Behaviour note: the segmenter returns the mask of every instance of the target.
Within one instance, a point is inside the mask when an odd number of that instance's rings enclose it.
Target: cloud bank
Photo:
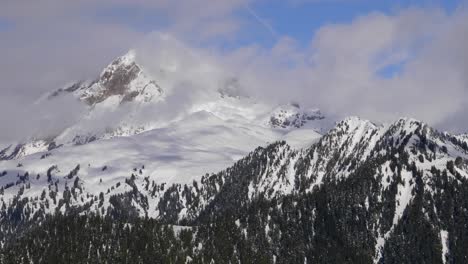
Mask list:
[[[266,99],[276,103],[293,100],[312,107],[319,107],[327,113],[339,115],[357,115],[377,121],[390,122],[401,116],[405,116],[417,118],[443,129],[463,132],[467,130],[468,84],[468,9],[460,9],[452,14],[448,14],[438,9],[407,9],[392,15],[374,13],[354,19],[351,23],[325,25],[315,34],[306,48],[300,48],[294,39],[282,37],[270,50],[254,44],[228,51],[199,49],[173,40],[169,45],[167,41],[154,41],[139,49],[147,53],[144,57],[159,62],[166,60],[150,50],[163,50],[178,65],[187,67],[174,75],[183,79],[197,81],[204,79],[206,87],[215,84],[217,79],[232,75],[239,79],[241,84],[257,97]],[[197,72],[191,76],[185,76],[192,68],[201,68],[207,72]]]
[[[273,46],[267,47],[252,42],[245,44],[234,41],[250,23],[239,12],[249,13],[244,9],[255,2],[246,0],[212,2],[206,0],[177,2],[164,0],[150,1],[75,1],[71,3],[55,0],[29,1],[6,1],[0,9],[0,20],[9,21],[10,26],[0,29],[0,51],[2,58],[0,66],[0,108],[3,124],[11,124],[10,132],[2,132],[3,140],[12,138],[16,131],[24,130],[25,125],[16,125],[16,120],[39,127],[41,123],[33,123],[31,119],[42,120],[37,115],[5,114],[20,106],[28,110],[28,105],[43,93],[60,87],[71,80],[94,78],[103,66],[132,47],[137,49],[139,58],[156,76],[162,66],[170,76],[163,81],[167,87],[177,86],[180,93],[199,87],[215,89],[224,78],[236,78],[246,91],[275,104],[293,100],[308,106],[321,108],[323,112],[333,115],[358,115],[372,120],[389,122],[401,116],[414,117],[445,130],[468,132],[468,10],[462,6],[450,13],[439,9],[410,8],[389,14],[376,12],[357,17],[349,23],[324,25],[312,35],[307,45],[285,35],[279,35]],[[111,14],[120,10],[132,10],[122,17],[148,18],[152,13],[160,19],[157,28],[143,30]],[[78,109],[68,116],[59,116],[56,123],[61,124],[63,120],[72,120]],[[223,45],[226,41],[237,44],[228,49]],[[191,103],[184,98],[184,105]],[[199,97],[189,96],[191,101]],[[177,70],[171,72],[176,64]]]

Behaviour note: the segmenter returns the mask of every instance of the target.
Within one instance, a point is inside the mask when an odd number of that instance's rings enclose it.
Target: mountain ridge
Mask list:
[[[179,98],[192,90],[175,91],[169,87],[161,87],[136,61],[136,53],[130,52],[110,63],[94,82],[79,82],[49,94],[44,100],[55,100],[63,96],[72,96],[83,103],[87,110],[80,120],[57,135],[10,145],[0,153],[0,263],[4,257],[17,254],[21,261],[31,258],[45,259],[43,253],[27,241],[59,248],[54,239],[34,235],[47,233],[52,237],[61,236],[46,228],[55,224],[73,233],[75,220],[106,237],[117,236],[114,241],[120,241],[122,234],[103,228],[119,224],[129,237],[133,227],[143,233],[156,231],[153,238],[171,241],[176,258],[181,262],[210,263],[241,262],[294,263],[459,263],[467,259],[468,234],[466,230],[468,214],[468,136],[439,131],[421,121],[411,118],[400,118],[391,123],[379,124],[353,115],[336,122],[316,109],[304,107],[296,103],[271,105],[249,95],[241,80],[229,77],[213,89],[198,91],[201,96],[179,103]],[[115,254],[105,243],[99,246],[87,245],[85,260],[104,252]],[[26,251],[26,256],[9,250],[18,246]],[[137,120],[142,114],[150,114],[148,119]],[[156,229],[147,230],[146,225]]]
[[[203,100],[194,102],[189,105],[171,107],[172,101],[184,100],[185,95],[172,94],[171,89],[160,86],[157,81],[138,61],[136,50],[131,50],[125,54],[115,59],[103,69],[99,77],[91,81],[78,81],[47,94],[39,99],[36,104],[46,104],[51,100],[58,100],[62,97],[69,96],[81,102],[85,110],[76,123],[55,134],[44,137],[34,137],[10,145],[0,151],[0,160],[16,159],[32,154],[66,146],[82,145],[99,140],[125,136],[130,136],[154,129],[166,127],[200,111],[207,111],[228,122],[237,122],[239,126],[248,123],[252,123],[254,127],[264,127],[272,129],[281,128],[286,130],[280,134],[299,128],[308,128],[322,134],[331,127],[333,120],[324,116],[319,110],[310,111],[297,106],[291,108],[291,104],[280,105],[273,107],[249,96],[238,79],[231,78],[222,83],[220,87],[208,93]],[[285,119],[284,115],[278,119],[278,111],[285,111],[290,115]],[[274,119],[282,121],[281,126],[267,122]],[[145,117],[153,114],[155,117]],[[310,126],[303,126],[314,123]],[[298,140],[297,135],[294,140]]]
[[[306,213],[303,209],[290,204],[286,207],[286,201],[306,203],[317,200],[327,189],[331,196],[327,202],[341,215],[349,207],[355,210],[336,219],[338,226],[347,227],[346,221],[355,222],[355,235],[368,237],[361,242],[350,240],[345,243],[355,243],[355,251],[372,248],[372,253],[366,253],[369,261],[376,263],[391,256],[396,239],[400,239],[401,225],[409,225],[406,214],[427,211],[433,216],[420,215],[420,221],[427,223],[429,232],[438,236],[432,243],[452,244],[456,233],[444,227],[447,217],[462,217],[439,214],[446,209],[432,204],[432,201],[452,201],[441,196],[442,180],[457,190],[468,181],[468,149],[450,136],[440,132],[415,119],[402,118],[389,125],[377,125],[357,117],[350,117],[342,121],[310,147],[303,149],[292,149],[284,140],[264,147],[259,147],[229,167],[217,173],[205,175],[191,182],[167,184],[160,180],[155,180],[148,172],[148,163],[128,170],[128,174],[113,181],[104,176],[115,168],[105,166],[92,169],[95,175],[85,176],[82,172],[87,164],[79,164],[69,170],[54,166],[49,167],[40,177],[23,171],[27,163],[1,176],[4,212],[14,209],[19,211],[20,220],[41,219],[49,214],[80,212],[98,212],[105,215],[123,214],[129,216],[154,218],[164,223],[202,226],[219,221],[223,215],[232,215],[232,221],[238,221],[238,229],[247,228],[251,225],[266,225],[276,233],[279,227],[267,219],[274,217],[291,221],[307,221],[315,225],[319,224],[317,217],[324,213],[321,203],[313,203],[304,207],[317,212],[303,219],[285,215],[285,211],[273,209],[296,210]],[[254,216],[246,213],[250,207],[259,203],[271,204],[271,209],[254,221],[249,218]],[[451,252],[456,252],[457,246],[452,245],[445,253],[439,252],[439,260],[445,260]],[[320,231],[318,226],[305,236],[311,236]],[[267,231],[264,235],[268,238],[273,234]],[[362,218],[363,223],[356,221],[354,217]],[[25,199],[26,203],[20,206],[18,202]],[[16,179],[12,186],[9,179]],[[458,206],[464,206],[454,202]]]

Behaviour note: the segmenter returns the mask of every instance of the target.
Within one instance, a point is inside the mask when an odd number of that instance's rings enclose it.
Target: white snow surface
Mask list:
[[[161,86],[161,91],[151,95],[145,92],[149,85],[160,87],[157,81],[138,64],[134,53],[131,52],[117,59],[104,69],[98,80],[75,83],[41,98],[36,103],[41,104],[61,96],[74,96],[86,105],[87,111],[78,122],[65,129],[59,134],[43,139],[34,138],[24,143],[13,144],[1,154],[0,158],[14,157],[8,160],[0,160],[0,172],[7,171],[6,175],[0,177],[0,186],[5,186],[3,201],[10,201],[23,188],[25,197],[37,197],[54,182],[59,193],[72,184],[79,184],[84,191],[76,202],[82,204],[92,200],[87,195],[105,193],[116,194],[129,191],[129,184],[123,184],[133,173],[138,174],[138,184],[145,184],[142,177],[158,184],[190,183],[208,173],[215,173],[227,168],[259,146],[264,146],[283,139],[295,149],[306,149],[319,140],[334,122],[326,118],[317,110],[307,110],[288,104],[283,106],[271,105],[249,95],[231,96],[232,90],[206,89],[196,90]],[[275,116],[278,109],[292,109],[307,114],[299,127],[278,128],[264,121],[268,117]],[[288,163],[286,182],[264,182],[263,189],[276,188],[278,193],[290,193],[293,189],[294,167],[297,157]],[[105,80],[127,76],[128,69],[132,69],[139,74],[132,76],[128,86],[109,92]],[[157,199],[150,204],[149,217],[158,217],[159,211],[153,209]],[[279,167],[271,167],[265,175],[265,179],[278,172]],[[29,177],[29,184],[16,184],[26,173]],[[66,176],[79,165],[77,177]],[[188,211],[182,209],[178,217],[183,218]],[[125,99],[128,94],[136,91],[137,96]],[[46,178],[49,170],[53,176],[51,182]],[[284,153],[289,155],[292,149],[284,148]],[[104,208],[108,207],[109,200],[105,200]],[[52,204],[48,195],[45,200]],[[317,114],[321,118],[312,118]],[[170,83],[165,79],[164,84]]]
[[[447,262],[448,246],[448,232],[445,230],[441,230],[440,233],[441,240],[442,246],[442,260],[444,264]]]
[[[229,96],[233,91],[192,87],[185,88],[165,87],[171,81],[163,80],[162,85],[138,63],[134,52],[130,52],[106,66],[97,80],[74,83],[40,98],[36,103],[45,104],[61,96],[71,96],[82,102],[86,110],[78,121],[58,134],[43,138],[35,138],[22,142],[13,143],[7,148],[0,149],[0,186],[4,188],[1,199],[9,205],[20,192],[25,197],[43,197],[45,204],[53,205],[44,208],[45,213],[53,213],[57,205],[55,199],[43,193],[57,192],[60,196],[65,189],[78,184],[81,192],[73,203],[84,205],[102,193],[111,195],[128,192],[132,188],[124,182],[133,174],[137,175],[137,183],[141,189],[147,179],[156,184],[191,183],[208,173],[215,173],[227,168],[259,146],[265,146],[276,141],[285,140],[296,148],[307,148],[321,137],[320,132],[327,131],[330,121],[323,118],[302,122],[302,127],[276,128],[262,121],[267,116],[273,116],[277,107],[248,96]],[[149,217],[158,217],[159,211],[156,207],[160,193],[149,200],[150,209],[142,208],[132,201],[142,215],[146,212]],[[289,181],[280,186],[278,193],[292,191],[293,163],[291,161]],[[185,209],[180,211],[179,218],[185,217],[189,212]],[[125,85],[108,84],[123,79]],[[108,208],[110,204],[108,198],[103,203],[103,208]],[[79,166],[76,176],[68,176]],[[40,210],[37,204],[33,204],[33,211]],[[207,204],[209,200],[202,199],[200,204]],[[20,183],[27,176],[27,184]],[[275,169],[270,173],[277,173]]]
[[[256,147],[279,139],[283,137],[282,133],[266,128],[250,124],[225,121],[206,111],[199,111],[167,127],[154,129],[137,135],[100,140],[79,146],[67,146],[47,152],[41,152],[14,160],[0,161],[0,169],[12,170],[18,163],[22,164],[21,170],[28,171],[31,175],[44,174],[51,165],[56,165],[65,175],[80,163],[80,177],[86,181],[88,177],[112,179],[123,177],[135,167],[146,166],[146,172],[157,182],[188,182],[207,173],[219,171],[231,165]],[[103,166],[108,166],[107,172],[100,172]],[[45,158],[40,159],[46,153],[51,154]]]
[[[285,140],[298,147],[307,147],[333,126],[334,120],[325,117],[318,109],[304,109],[296,104],[271,105],[256,98],[252,98],[242,92],[242,96],[230,96],[241,86],[236,79],[225,81],[232,86],[226,91],[226,84],[216,89],[190,86],[186,87],[169,80],[161,72],[153,75],[139,61],[135,49],[116,59],[107,66],[96,80],[72,83],[39,99],[36,103],[41,104],[61,96],[72,96],[83,102],[87,109],[84,115],[75,123],[56,135],[50,135],[47,140],[30,137],[15,153],[15,148],[18,144],[13,144],[4,152],[3,157],[21,158],[36,153],[47,151],[49,143],[54,142],[56,146],[70,146],[86,144],[93,141],[136,135],[150,130],[159,129],[188,137],[199,143],[197,134],[191,135],[188,125],[194,122],[200,123],[199,127],[204,126],[212,141],[200,148],[209,149],[217,142],[225,144],[217,138],[218,130],[221,136],[228,134],[227,130],[236,135],[225,143],[235,149],[238,154],[229,156],[240,156],[246,153],[246,145],[250,151],[258,146],[278,140]],[[296,126],[292,125],[279,128],[268,122],[273,117],[277,117],[281,113],[281,121],[296,122]],[[178,141],[174,143],[167,137],[165,144],[176,145],[187,148],[195,143]],[[204,121],[201,112],[209,113],[213,118]],[[298,127],[302,130],[293,133]],[[220,127],[226,127],[221,133]],[[206,160],[211,164],[214,160]],[[213,124],[209,120],[216,120]],[[168,65],[162,65],[162,69]],[[184,126],[184,122],[190,123]],[[163,141],[158,137],[157,141]]]

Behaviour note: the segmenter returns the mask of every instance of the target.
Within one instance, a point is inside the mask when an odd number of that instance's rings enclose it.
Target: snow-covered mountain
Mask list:
[[[291,228],[300,233],[305,223],[311,227],[302,242],[327,239],[328,243],[335,243],[333,236],[315,236],[326,231],[319,225],[325,224],[340,228],[347,234],[340,243],[359,244],[355,250],[364,249],[366,261],[377,263],[393,257],[398,259],[408,253],[393,255],[393,250],[409,237],[420,236],[418,232],[429,233],[435,236],[424,240],[425,245],[442,245],[432,253],[438,255],[438,259],[446,261],[455,256],[459,248],[454,241],[460,239],[459,230],[451,221],[463,221],[464,214],[456,215],[444,211],[451,210],[467,210],[464,204],[458,202],[457,195],[466,195],[463,189],[468,181],[468,147],[454,136],[436,131],[420,121],[404,118],[388,125],[380,125],[355,117],[345,119],[309,147],[296,149],[281,141],[257,148],[231,166],[224,164],[211,164],[221,160],[218,156],[235,154],[239,144],[258,144],[255,140],[257,130],[250,130],[248,126],[233,130],[228,128],[211,113],[198,111],[198,118],[180,123],[181,130],[156,129],[139,135],[98,141],[81,146],[59,148],[49,152],[30,155],[18,160],[3,161],[1,165],[5,170],[0,178],[3,215],[8,216],[7,211],[16,210],[16,217],[26,220],[43,218],[46,214],[77,212],[98,212],[105,215],[111,215],[118,211],[142,217],[151,217],[170,224],[191,223],[201,225],[213,223],[230,214],[239,231],[267,228],[264,235],[275,255],[286,257],[275,246],[273,237],[285,232],[280,223],[294,223]],[[252,143],[236,141],[247,138],[232,133],[241,130],[250,132]],[[260,205],[270,208],[260,215],[249,214]],[[262,138],[275,137],[271,130],[265,128]],[[406,229],[419,227],[422,222],[426,229],[407,233]],[[201,146],[215,144],[217,149],[208,150]],[[220,122],[206,131],[204,124]],[[160,143],[183,141],[183,145]],[[305,215],[290,214],[291,210]],[[176,172],[170,170],[177,167],[182,168]],[[220,171],[215,174],[206,174],[211,171]],[[182,129],[188,133],[178,134]],[[201,133],[204,137],[193,137]],[[411,240],[412,245],[419,243]]]
[[[47,187],[51,174],[61,188],[70,184],[67,178],[76,167],[80,168],[73,177],[79,175],[82,191],[89,190],[90,195],[104,191],[124,180],[137,169],[139,175],[138,180],[148,179],[160,184],[185,184],[200,180],[206,173],[221,171],[248,154],[250,145],[262,144],[260,138],[274,142],[278,135],[266,128],[258,136],[259,130],[252,130],[247,126],[233,129],[224,125],[223,121],[207,112],[200,112],[173,127],[152,130],[138,135],[97,141],[85,145],[61,148],[46,152],[38,153],[14,160],[3,161],[1,165],[5,173],[1,181],[3,186],[16,182],[20,175],[29,175],[26,181],[32,183],[39,188]],[[391,125],[376,125],[369,121],[354,117],[344,120],[324,136],[317,135],[316,142],[306,148],[293,148],[287,143],[274,143],[260,151],[273,150],[266,162],[249,189],[249,198],[261,195],[268,198],[291,194],[298,191],[297,176],[305,177],[307,187],[304,191],[310,192],[327,178],[338,180],[346,179],[361,165],[378,156],[389,155],[394,151],[407,151],[409,164],[414,163],[420,171],[429,173],[432,166],[445,168],[446,162],[461,157],[468,160],[467,147],[453,136],[439,133],[421,122],[411,119],[401,119]],[[14,197],[23,185],[19,183],[5,189],[3,198],[7,200]],[[385,188],[393,180],[386,182],[388,170],[383,163],[378,174],[383,173],[382,183]],[[468,177],[468,172],[464,166],[457,171],[464,177]],[[31,191],[25,191],[23,195],[33,195],[38,192],[31,187]],[[217,124],[209,127],[212,131],[207,131],[205,124]]]
[[[18,144],[13,144],[0,152],[1,169],[17,171],[17,165],[22,164],[21,169],[35,175],[44,175],[49,168],[53,166],[59,171],[69,171],[81,164],[81,174],[96,177],[102,173],[111,181],[117,181],[129,171],[146,163],[146,171],[159,182],[189,182],[202,176],[203,174],[222,170],[249,153],[252,149],[280,140],[285,140],[295,147],[307,147],[318,140],[322,134],[333,126],[333,121],[327,118],[318,110],[304,110],[297,104],[289,104],[272,106],[248,95],[245,88],[234,78],[229,78],[220,84],[217,89],[203,90],[202,98],[182,107],[177,103],[179,94],[171,94],[171,87],[164,89],[138,62],[136,52],[132,50],[123,56],[116,59],[107,66],[95,80],[77,82],[47,94],[38,100],[38,105],[70,95],[83,103],[87,110],[80,120],[57,135],[51,135],[46,138],[34,138]],[[104,172],[99,169],[105,166],[109,169]],[[105,122],[107,126],[98,126]]]
[[[116,59],[107,66],[102,72],[99,77],[91,82],[87,81],[81,81],[74,83],[67,87],[56,90],[47,96],[48,99],[68,93],[72,93],[81,100],[89,105],[94,105],[102,103],[112,97],[116,97],[111,102],[121,104],[127,102],[153,102],[159,100],[163,97],[163,91],[156,81],[150,78],[140,65],[136,61],[136,52],[132,50],[126,54]]]
[[[290,104],[281,105],[277,107],[272,111],[264,118],[263,123],[267,126],[274,128],[278,128],[287,130],[291,130],[299,128],[311,128],[323,134],[327,132],[334,124],[332,120],[328,119],[322,114],[320,110],[316,109],[305,109],[301,107],[298,103],[288,103]]]
[[[79,121],[55,135],[14,144],[0,152],[0,256],[16,245],[13,241],[27,241],[25,247],[30,247],[28,236],[32,227],[42,229],[55,216],[106,216],[105,220],[139,228],[139,221],[154,219],[159,223],[172,226],[186,225],[185,230],[193,237],[184,242],[190,250],[183,250],[175,255],[185,256],[184,263],[196,258],[200,263],[242,262],[289,263],[458,263],[466,260],[468,205],[468,136],[439,132],[418,120],[403,118],[389,124],[378,124],[356,117],[349,117],[337,123],[316,109],[305,108],[296,103],[272,105],[250,95],[239,79],[229,77],[210,90],[192,86],[190,90],[179,90],[164,85],[139,63],[137,54],[132,51],[109,64],[95,81],[78,82],[48,94],[39,100],[39,104],[65,96],[71,96],[82,103],[87,110]],[[27,249],[26,257],[38,253],[42,257],[40,250]],[[97,255],[110,245],[99,247]]]
[[[297,105],[288,104],[277,106],[272,106],[256,98],[252,98],[236,78],[228,78],[219,84],[218,89],[196,89],[191,87],[177,95],[173,87],[165,87],[148,71],[139,63],[136,51],[132,50],[113,61],[101,72],[98,78],[91,81],[78,81],[47,94],[39,99],[37,104],[46,104],[51,100],[57,100],[65,96],[71,96],[82,102],[86,110],[84,115],[74,124],[57,134],[50,135],[45,138],[32,137],[21,142],[13,143],[0,151],[0,159],[4,160],[21,158],[36,153],[50,151],[57,148],[87,144],[94,141],[138,134],[155,129],[166,128],[170,131],[183,126],[182,122],[193,122],[195,118],[211,115],[215,123],[204,122],[205,129],[209,130],[209,126],[218,126],[220,122],[228,129],[238,130],[231,133],[243,134],[245,138],[235,138],[240,142],[250,142],[253,134],[257,134],[255,143],[238,151],[240,156],[246,154],[248,150],[271,141],[290,138],[287,134],[294,129],[301,128],[316,131],[301,143],[308,144],[316,138],[318,133],[322,134],[333,126],[333,120],[327,118],[317,110],[303,110]],[[193,93],[199,96],[197,100],[185,102]],[[262,137],[266,129],[274,136]],[[162,69],[158,77],[165,78]],[[249,127],[248,131],[244,131],[241,127]],[[296,144],[302,144],[293,136]],[[161,83],[168,83],[166,79]]]

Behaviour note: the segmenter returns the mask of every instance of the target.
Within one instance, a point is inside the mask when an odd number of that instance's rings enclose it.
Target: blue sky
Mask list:
[[[9,29],[11,29],[12,25],[12,23],[7,20],[4,20],[0,19],[0,31],[5,31]]]
[[[325,25],[334,24],[348,24],[358,17],[366,16],[374,12],[378,12],[390,15],[409,8],[419,8],[428,9],[435,8],[444,10],[448,14],[452,13],[460,6],[461,1],[454,0],[438,1],[416,0],[376,0],[323,1],[319,0],[315,1],[300,0],[293,2],[274,0],[266,2],[260,2],[251,7],[259,17],[275,30],[275,34],[273,34],[253,16],[249,12],[245,12],[245,16],[249,17],[253,25],[257,24],[251,31],[247,31],[244,37],[243,41],[247,42],[252,41],[268,47],[275,44],[278,36],[288,36],[296,40],[300,46],[305,47],[310,44],[315,32]],[[388,65],[377,72],[378,75],[384,78],[391,78],[401,73],[402,68],[405,64],[405,61],[400,61],[396,63]]]
[[[301,45],[308,45],[314,34],[319,28],[327,24],[348,23],[357,17],[367,15],[373,12],[381,12],[390,15],[404,9],[411,8],[440,8],[451,14],[463,2],[459,0],[432,1],[424,0],[309,0],[294,0],[290,1],[272,0],[261,0],[247,5],[262,20],[274,29],[279,35],[292,37]],[[111,22],[120,23],[131,27],[138,31],[148,32],[165,29],[170,23],[170,15],[164,12],[159,12],[154,9],[144,9],[137,7],[119,6],[97,10],[90,16],[103,22]],[[241,7],[235,11],[236,15],[244,20],[244,25],[239,33],[239,37],[234,40],[230,39],[224,43],[227,48],[240,46],[250,43],[256,43],[268,47],[274,45],[277,39],[260,21],[245,8]],[[0,19],[0,30],[3,23]],[[6,27],[5,22],[2,27]]]
[[[260,2],[252,6],[258,15],[268,21],[278,34],[292,37],[301,43],[307,45],[316,30],[325,24],[348,23],[359,16],[365,16],[372,12],[379,12],[390,14],[397,12],[402,9],[418,7],[427,8],[441,8],[450,13],[454,11],[459,5],[461,1],[454,0],[438,1],[412,0],[341,0],[329,1],[313,0],[309,1],[305,0],[298,0],[295,4],[287,1],[272,0]],[[250,37],[254,41],[269,45],[274,42],[271,35],[267,30],[258,23]],[[244,15],[249,16],[247,11]],[[250,19],[255,20],[251,17]]]

